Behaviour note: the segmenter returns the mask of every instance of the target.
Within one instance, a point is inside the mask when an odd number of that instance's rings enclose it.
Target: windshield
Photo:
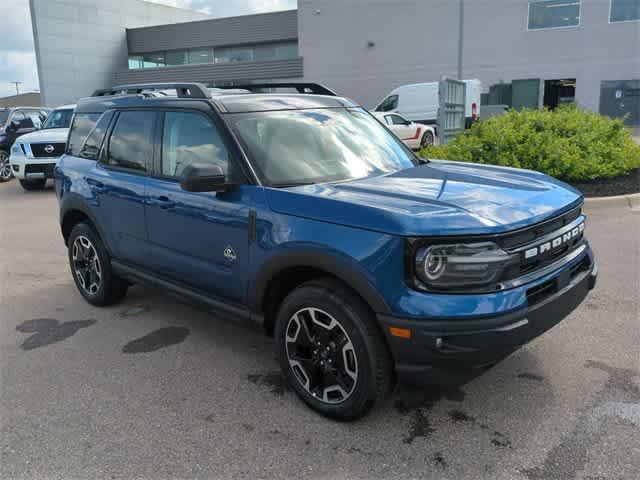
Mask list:
[[[6,122],[8,118],[10,110],[0,110],[0,126],[3,126]]]
[[[277,111],[236,114],[231,116],[233,129],[246,149],[260,175],[272,186],[282,186],[354,179],[377,175],[414,167],[416,163],[410,151],[372,117],[361,109],[341,109],[328,109]]]
[[[42,129],[61,128],[69,128],[69,127],[73,113],[72,109],[53,110],[47,117]]]

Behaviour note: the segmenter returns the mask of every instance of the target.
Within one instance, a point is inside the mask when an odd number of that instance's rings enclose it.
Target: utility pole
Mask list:
[[[19,95],[19,85],[23,84],[23,82],[17,81],[11,81],[10,84],[14,84],[16,89],[16,95]]]
[[[458,61],[457,76],[458,80],[463,80],[463,50],[464,28],[464,0],[459,0],[459,18],[458,53]]]

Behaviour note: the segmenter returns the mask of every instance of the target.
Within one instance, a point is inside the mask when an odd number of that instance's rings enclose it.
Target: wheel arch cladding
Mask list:
[[[61,224],[61,229],[65,245],[68,245],[69,237],[75,225],[79,223],[86,223],[91,227],[104,242],[104,237],[96,222],[93,220],[92,216],[83,209],[75,208],[68,208],[62,213]],[[105,243],[105,248],[109,251],[107,247]]]
[[[314,251],[299,250],[292,252],[285,252],[274,257],[265,264],[256,275],[255,283],[250,300],[251,309],[264,315],[264,324],[267,331],[271,332],[274,324],[277,307],[288,294],[301,284],[316,278],[328,277],[338,281],[361,298],[366,305],[375,313],[384,313],[390,311],[384,299],[364,275],[334,256]]]

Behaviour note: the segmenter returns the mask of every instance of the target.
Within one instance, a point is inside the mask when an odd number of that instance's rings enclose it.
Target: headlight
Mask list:
[[[15,143],[14,144],[11,149],[11,155],[20,156],[22,156],[24,153],[23,148],[22,150],[21,144]]]
[[[419,287],[429,290],[465,290],[485,287],[490,290],[499,289],[497,283],[501,277],[504,270],[512,264],[518,262],[518,256],[509,254],[492,242],[482,242],[484,243],[465,244],[431,245],[418,248],[415,254],[414,263],[414,272]]]

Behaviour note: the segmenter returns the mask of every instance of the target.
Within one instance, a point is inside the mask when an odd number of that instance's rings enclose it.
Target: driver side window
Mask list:
[[[228,178],[229,176],[229,154],[212,120],[201,114],[190,112],[178,112],[170,111],[165,113],[163,131],[162,154],[162,175],[168,177],[180,177],[185,167],[192,163],[210,163],[220,166]]]

